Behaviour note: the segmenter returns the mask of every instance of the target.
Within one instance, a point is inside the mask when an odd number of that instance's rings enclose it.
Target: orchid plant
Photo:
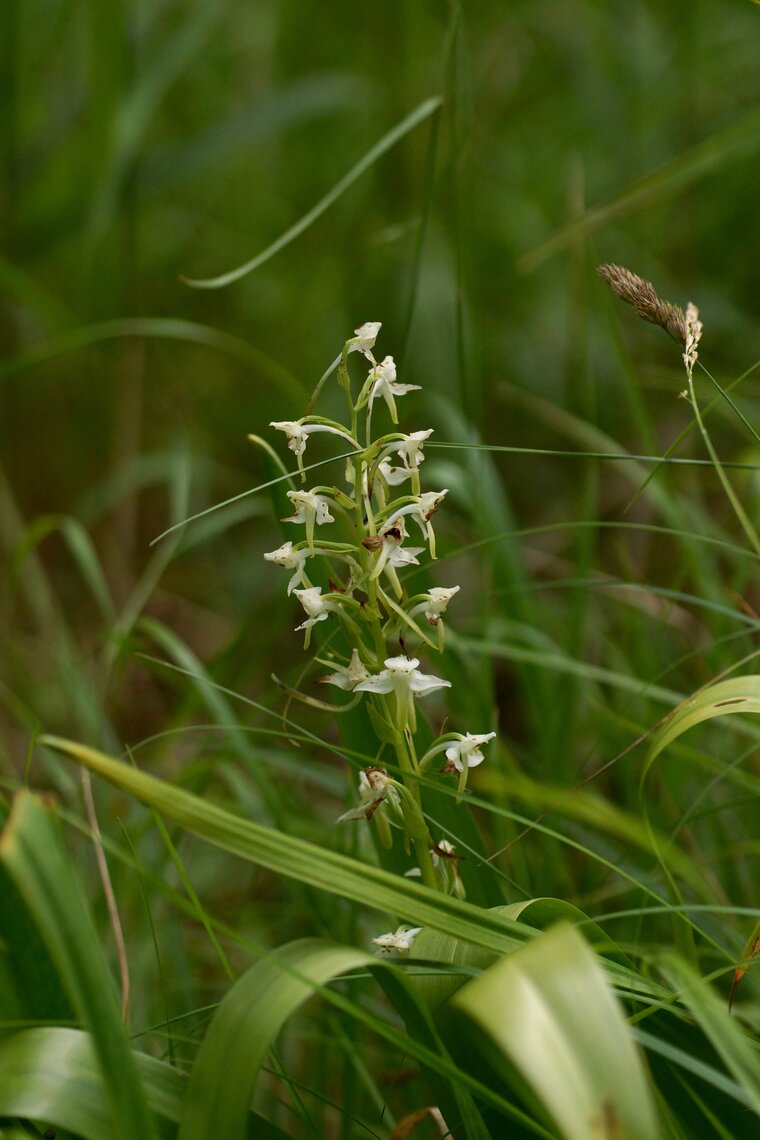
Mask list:
[[[343,710],[369,700],[369,716],[378,736],[378,754],[389,744],[395,754],[395,776],[378,764],[360,771],[358,804],[341,815],[338,822],[361,821],[375,826],[380,842],[390,849],[396,832],[419,864],[408,871],[433,889],[464,897],[455,848],[447,839],[433,840],[423,811],[420,779],[441,759],[440,772],[457,776],[459,797],[465,792],[470,769],[484,761],[482,749],[496,733],[441,734],[421,755],[416,743],[416,702],[451,686],[449,681],[421,671],[419,653],[444,651],[444,617],[460,586],[436,586],[423,593],[410,593],[403,582],[404,569],[420,565],[418,555],[437,556],[432,521],[448,491],[421,489],[421,467],[432,428],[406,434],[398,430],[397,399],[420,386],[398,382],[393,356],[376,361],[373,349],[382,324],[368,321],[347,341],[333,367],[347,400],[347,421],[343,424],[311,413],[295,421],[274,421],[269,426],[285,434],[288,447],[294,452],[301,481],[307,481],[303,458],[310,438],[319,432],[333,436],[349,447],[345,468],[346,488],[324,485],[286,492],[295,510],[281,521],[304,528],[302,536],[263,556],[291,573],[286,592],[299,600],[306,617],[295,628],[304,631],[307,650],[314,626],[326,622],[340,623],[350,650],[345,656],[335,653],[321,662],[331,671],[317,679],[354,695]],[[348,360],[356,352],[370,364],[367,377],[354,398]],[[404,931],[400,946],[397,934],[377,941],[383,951],[407,951],[416,931]],[[327,561],[328,590],[313,582],[310,567],[315,560]],[[373,435],[374,424],[383,413],[383,401],[393,428],[384,434]],[[424,545],[407,545],[409,521],[418,528]],[[321,537],[334,524],[341,541]]]

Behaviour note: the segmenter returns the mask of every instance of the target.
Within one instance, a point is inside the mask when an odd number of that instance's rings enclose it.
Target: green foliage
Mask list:
[[[757,255],[760,221],[754,188],[760,138],[757,3],[558,0],[435,4],[322,5],[214,0],[143,5],[6,0],[0,13],[0,391],[0,819],[0,1134],[98,1138],[231,1134],[303,1140],[440,1136],[434,1105],[455,1138],[668,1136],[676,1140],[745,1140],[760,1116],[756,716],[757,694]],[[354,803],[357,772],[387,759],[394,726],[309,679],[347,650],[325,621],[303,657],[295,602],[260,556],[283,541],[291,480],[267,423],[304,414],[317,387],[331,420],[343,405],[328,369],[339,345],[365,320],[379,320],[406,384],[411,429],[432,427],[424,475],[450,493],[436,521],[438,561],[404,577],[410,593],[461,583],[439,668],[434,632],[422,666],[451,680],[450,701],[419,706],[422,748],[456,727],[499,731],[462,798],[434,762],[419,780],[430,836],[455,844],[466,901],[432,892],[405,875],[418,860],[397,832],[389,852],[362,822],[334,823]],[[697,302],[705,328],[687,399],[680,347],[608,296],[593,269],[604,260],[632,266],[675,303]],[[422,927],[409,957],[372,957],[372,938],[399,925]],[[340,479],[314,438],[314,481]],[[93,771],[94,803],[82,799],[82,769]],[[191,288],[220,276],[228,289]]]

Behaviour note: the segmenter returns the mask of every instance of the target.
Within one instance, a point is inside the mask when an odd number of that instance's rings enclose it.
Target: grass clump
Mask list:
[[[123,8],[42,22],[16,3],[3,14],[3,171],[6,246],[0,488],[2,831],[0,842],[0,1129],[10,1135],[348,1137],[742,1138],[760,1113],[757,864],[757,444],[752,307],[756,212],[734,189],[750,182],[759,137],[753,6],[556,4],[371,12],[361,33],[343,4],[322,12],[323,36],[299,7],[233,3],[161,6],[147,24]],[[606,257],[637,266],[668,295],[699,298],[681,309],[622,264],[602,264],[598,273],[643,318],[670,333],[658,343],[607,298],[592,269]]]

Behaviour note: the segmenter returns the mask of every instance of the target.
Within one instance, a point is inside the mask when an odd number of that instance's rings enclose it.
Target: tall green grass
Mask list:
[[[756,705],[757,563],[686,403],[679,349],[608,296],[593,271],[600,260],[628,263],[676,302],[697,301],[706,327],[694,383],[711,443],[750,526],[757,520],[757,294],[758,8],[748,2],[439,4],[327,5],[201,0],[147,6],[6,2],[0,15],[1,170],[0,731],[3,831],[0,849],[0,1130],[10,1136],[180,1136],[403,1137],[440,1135],[434,1105],[455,1136],[746,1138],[760,1110],[757,1034],[758,729]],[[385,868],[361,829],[333,826],[374,749],[361,722],[337,730],[325,712],[292,702],[305,668],[291,607],[260,555],[277,543],[281,468],[245,440],[273,419],[297,416],[351,328],[381,318],[404,379],[424,387],[409,397],[412,427],[436,426],[425,467],[431,485],[449,486],[434,580],[462,582],[461,604],[446,631],[452,722],[499,727],[499,750],[472,775],[465,809],[431,779],[431,826],[459,845],[468,901],[434,897],[404,875],[409,858]],[[371,937],[402,922],[424,927],[410,961],[372,958]],[[223,290],[188,287],[252,262],[260,264]],[[83,769],[93,769],[94,812],[83,797]],[[109,885],[127,952],[119,953]]]

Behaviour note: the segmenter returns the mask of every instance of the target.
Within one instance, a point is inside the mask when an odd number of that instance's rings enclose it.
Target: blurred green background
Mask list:
[[[286,539],[281,494],[247,493],[278,471],[246,437],[257,432],[291,460],[268,421],[299,418],[314,385],[358,324],[383,321],[377,352],[396,356],[400,382],[421,385],[400,404],[405,429],[435,428],[422,474],[426,489],[450,488],[437,522],[439,562],[421,572],[421,584],[461,585],[447,625],[447,653],[421,666],[452,681],[449,700],[423,706],[435,729],[500,733],[470,781],[477,832],[465,808],[456,825],[470,900],[483,905],[551,895],[578,905],[645,963],[673,936],[668,919],[645,908],[677,891],[700,910],[700,967],[727,980],[749,932],[748,908],[756,908],[758,782],[747,762],[757,745],[753,717],[704,726],[668,752],[640,787],[643,750],[628,751],[685,697],[754,652],[760,627],[756,564],[712,468],[594,457],[662,454],[692,422],[679,346],[614,299],[594,272],[600,262],[622,263],[652,281],[667,300],[698,303],[705,328],[699,359],[727,387],[746,422],[722,399],[705,416],[724,462],[757,465],[758,281],[760,238],[760,6],[748,0],[420,0],[311,4],[289,0],[2,0],[0,19],[0,777],[6,793],[23,783],[55,791],[107,956],[116,957],[75,766],[31,745],[42,730],[107,750],[255,821],[371,861],[369,829],[333,823],[355,799],[355,769],[373,761],[376,742],[288,699],[270,673],[317,695],[295,626],[303,618],[281,571],[261,559]],[[360,909],[236,860],[173,827],[170,840],[140,806],[98,781],[94,790],[134,979],[135,1033],[176,1014],[187,1057],[226,981],[226,960],[207,934],[213,925],[235,972],[263,948],[314,932],[366,947],[381,928]],[[184,280],[225,274],[269,248],[361,164],[367,167],[292,241],[226,289],[198,289]],[[344,1031],[319,1015],[296,1042],[332,1088],[335,1067],[325,1039]],[[412,1108],[424,1103],[394,1070],[407,1062],[379,1049],[366,1068]],[[746,466],[729,472],[748,516],[757,518],[758,475]],[[688,430],[675,454],[705,460],[699,433]],[[417,110],[418,123],[371,161],[372,151]],[[717,391],[698,367],[694,378],[705,409]],[[316,735],[314,748],[278,715],[284,712]],[[325,389],[324,413],[342,411],[337,391]],[[156,948],[147,932],[154,913],[162,922]],[[315,438],[309,459],[335,454]],[[202,516],[155,544],[166,528]],[[346,1037],[347,1072],[359,1054]]]
[[[260,555],[280,542],[274,506],[266,496],[250,496],[188,528],[180,545],[149,543],[168,526],[255,486],[268,472],[245,435],[302,412],[304,399],[353,328],[365,320],[383,320],[379,351],[396,355],[401,380],[423,385],[406,403],[414,427],[436,426],[436,440],[582,450],[662,451],[688,422],[678,349],[609,297],[593,271],[599,261],[619,261],[654,281],[663,297],[700,303],[711,369],[730,379],[752,364],[757,339],[758,161],[760,138],[759,8],[748,0],[534,0],[464,4],[415,0],[370,4],[196,0],[144,3],[5,0],[0,17],[2,300],[0,539],[2,550],[2,747],[17,776],[37,726],[117,746],[136,743],[182,713],[183,687],[125,653],[104,687],[103,645],[119,648],[142,611],[159,620],[224,683],[271,703],[270,668],[299,668],[300,649],[280,580]],[[486,594],[471,563],[471,611],[499,609],[535,650],[556,636],[570,655],[597,657],[604,619],[578,608],[575,581],[594,569],[672,587],[677,556],[666,543],[577,533],[494,556]],[[590,461],[502,455],[494,460],[502,486],[490,520],[488,490],[474,519],[467,491],[453,488],[444,553],[505,529],[610,519],[663,523],[656,497],[623,514],[638,480],[617,466]],[[427,99],[440,96],[443,104],[373,163],[301,236],[225,290],[194,290],[181,279],[222,274],[264,250],[318,202],[383,137]],[[531,721],[504,666],[488,698],[500,702],[512,744],[531,755],[554,755],[571,704]],[[709,637],[701,627],[681,645],[673,619],[657,652],[645,627],[636,636],[652,657],[631,668],[645,678]],[[746,458],[746,438],[723,416],[714,425],[723,458]],[[712,510],[716,481],[680,471],[678,487]],[[463,452],[430,451],[429,471],[452,485]],[[517,594],[542,578],[568,581],[550,600],[540,594],[529,614]],[[583,735],[560,766],[568,777],[579,769],[589,742]],[[702,525],[672,503],[666,524]],[[711,587],[722,605],[728,588],[714,576]],[[694,583],[688,559],[675,584]],[[733,586],[745,589],[747,568],[736,571]]]

